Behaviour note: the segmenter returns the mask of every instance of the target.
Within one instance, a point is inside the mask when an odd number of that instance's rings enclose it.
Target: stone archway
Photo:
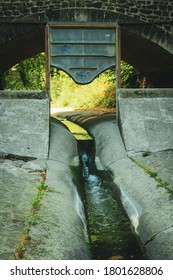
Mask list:
[[[1,67],[0,72],[2,73],[18,62],[45,50],[44,29],[47,22],[57,20],[57,19],[65,24],[70,21],[73,22],[96,22],[100,23],[107,22],[118,22],[122,30],[122,59],[139,69],[152,83],[156,87],[173,87],[172,73],[173,69],[173,51],[172,46],[173,38],[173,34],[157,24],[137,22],[134,22],[130,16],[119,14],[117,12],[106,10],[78,8],[65,9],[58,10],[46,10],[42,22],[39,20],[37,15],[33,15],[32,18],[27,18],[28,22],[10,23],[1,23],[0,48],[0,53]]]

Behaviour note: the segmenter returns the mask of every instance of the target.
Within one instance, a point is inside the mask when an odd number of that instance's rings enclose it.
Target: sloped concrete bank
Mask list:
[[[0,259],[5,260],[17,258],[21,258],[24,253],[26,237],[28,237],[28,231],[30,220],[33,216],[31,212],[32,204],[32,199],[36,196],[37,192],[37,187],[42,179],[42,174],[45,170],[46,164],[45,160],[32,160],[26,161],[22,159],[16,158],[16,156],[8,156],[6,159],[4,154],[0,154]]]
[[[32,241],[27,248],[26,253],[30,259],[44,259],[75,260],[90,259],[90,255],[87,241],[85,225],[85,219],[83,205],[79,197],[76,187],[72,181],[71,166],[75,166],[79,164],[77,148],[77,142],[70,132],[59,122],[55,120],[51,120],[51,125],[50,148],[47,166],[46,184],[48,185],[48,193],[44,197],[44,202],[39,213],[42,218],[40,222],[30,228],[30,237]]]
[[[8,156],[4,154],[0,154],[0,243],[0,259],[18,259],[57,260],[90,259],[90,256],[86,234],[85,223],[85,218],[82,204],[75,185],[72,180],[71,166],[79,164],[78,157],[77,144],[75,139],[69,131],[59,122],[52,120],[51,126],[49,159],[30,159],[26,158],[27,162],[14,155]],[[41,201],[39,201],[40,186],[43,179],[45,179],[45,169],[46,171],[46,180],[43,186],[48,186],[45,191],[41,192]]]
[[[133,162],[128,157],[117,126],[114,120],[104,119],[98,122],[86,122],[85,125],[95,140],[96,145],[97,168],[109,170],[112,174],[114,182],[120,191],[121,195],[121,200],[125,210],[130,219],[135,231],[139,238],[148,255],[149,259],[173,259],[173,199],[165,188],[158,188],[158,184],[156,180],[144,172],[144,170],[139,167]]]

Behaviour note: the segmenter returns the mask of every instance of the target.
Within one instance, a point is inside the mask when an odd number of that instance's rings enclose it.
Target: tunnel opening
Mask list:
[[[111,108],[115,109],[116,103],[116,93],[115,89],[116,85],[115,78],[115,70],[116,69],[112,68],[102,73],[97,77],[89,84],[85,85],[80,85],[75,82],[68,74],[61,70],[54,69],[54,73],[52,76],[50,86],[51,102],[51,106],[55,108],[63,108],[68,110],[68,108],[79,109],[84,109],[84,110],[88,109]]]
[[[172,78],[172,72],[173,58],[170,47],[171,38],[169,34],[162,34],[160,29],[155,26],[142,24],[143,25],[134,24],[130,24],[121,25],[121,55],[123,60],[132,65],[148,80],[152,87],[159,88],[169,88],[173,87]],[[41,52],[45,51],[45,25],[33,25],[28,27],[28,24],[20,23],[22,24],[16,23],[15,24],[7,23],[2,25],[2,34],[0,40],[0,51],[1,67],[0,71],[1,81],[0,80],[1,91],[3,88],[3,73],[24,59],[31,57]],[[158,38],[158,42],[154,40]],[[148,33],[151,36],[147,37]],[[5,37],[7,40],[3,41]],[[166,44],[166,37],[168,41]],[[152,33],[153,29],[155,33]],[[102,24],[98,24],[98,26]],[[158,37],[162,35],[162,37]]]

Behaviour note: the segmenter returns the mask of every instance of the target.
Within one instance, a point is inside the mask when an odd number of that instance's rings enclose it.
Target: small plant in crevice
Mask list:
[[[39,191],[40,189],[40,191],[45,190],[43,191],[47,190],[48,187],[49,186],[44,183],[46,182],[41,182],[41,184],[37,187]]]
[[[32,200],[32,205],[34,209],[39,209],[41,205],[41,200],[43,196],[45,191],[46,191],[48,187],[45,183],[46,182],[41,182],[41,184],[37,187],[38,191],[35,198]]]
[[[153,241],[157,234],[153,235],[148,236],[147,241],[142,245],[145,246],[148,244],[148,243]]]
[[[41,218],[41,216],[36,214],[35,212],[34,215],[32,211],[32,215],[31,213],[27,218],[30,226],[33,226],[37,224],[37,223]]]
[[[25,253],[27,245],[31,242],[31,239],[30,234],[29,236],[31,226],[35,226],[40,218],[40,217],[37,213],[40,208],[42,204],[41,201],[44,195],[47,190],[48,186],[46,185],[44,181],[43,180],[37,188],[37,190],[38,190],[36,195],[32,200],[32,206],[30,210],[30,214],[26,216],[25,217],[27,225],[26,226],[24,229],[24,230],[19,239],[19,244],[15,250],[14,253],[14,257],[12,257],[16,260],[22,259],[26,259]]]
[[[159,177],[158,178],[158,173],[153,171],[149,168],[136,161],[136,160],[131,157],[129,157],[135,164],[144,170],[144,172],[145,172],[151,176],[153,178],[154,178],[157,183],[157,187],[161,187],[166,189],[168,191],[172,198],[173,198],[173,188],[171,188],[170,184]]]
[[[170,184],[167,182],[163,180],[159,177],[157,179],[156,177],[157,184],[158,182],[157,187],[161,187],[166,189],[168,191],[172,198],[173,198],[173,188],[171,188]]]
[[[30,242],[31,238],[29,235],[29,231],[30,231],[29,227],[26,227],[20,237],[19,241],[20,241],[18,246],[15,250],[14,255],[14,259],[17,260],[21,259],[25,259],[25,252],[27,244]]]
[[[148,149],[146,152],[145,150],[142,154],[143,157],[146,157],[151,155],[151,153]]]
[[[36,209],[40,208],[41,204],[41,197],[43,196],[38,195],[38,192],[37,195],[32,201],[32,205],[34,209],[38,208]]]
[[[134,158],[130,157],[128,158],[138,166],[143,169],[145,173],[146,173],[152,177],[154,178],[158,175],[157,172],[153,171],[149,168],[136,161]]]
[[[157,172],[155,172],[149,169],[150,168],[146,168],[143,170],[151,176],[149,177],[155,178],[157,176]]]

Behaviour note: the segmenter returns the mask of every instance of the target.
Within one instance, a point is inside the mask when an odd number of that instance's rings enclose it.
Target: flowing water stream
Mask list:
[[[133,233],[128,219],[116,198],[117,194],[112,190],[114,188],[110,174],[104,174],[107,172],[98,172],[95,167],[92,156],[91,148],[89,152],[88,145],[80,140],[79,154],[81,158],[82,170],[82,175],[84,179],[84,189],[86,202],[85,203],[85,207],[87,219],[88,231],[90,241],[92,250],[92,259],[145,259],[138,242]]]
[[[145,259],[145,256],[141,249],[139,244],[133,232],[129,221],[120,203],[120,196],[109,172],[103,171],[98,171],[95,166],[94,146],[94,142],[91,136],[81,127],[63,118],[56,118],[67,126],[78,142],[78,149],[80,160],[80,168],[76,177],[76,182],[78,186],[78,190],[83,201],[83,205],[78,205],[77,206],[80,216],[83,211],[83,206],[85,207],[86,221],[86,230],[88,233],[88,237],[90,244],[92,259]],[[85,218],[82,214],[81,218],[85,225]]]

